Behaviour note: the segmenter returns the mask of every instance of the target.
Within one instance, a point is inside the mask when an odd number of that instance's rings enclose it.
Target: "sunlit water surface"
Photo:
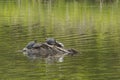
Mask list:
[[[94,4],[80,3],[75,1],[71,2],[64,2],[63,0],[56,2],[40,2],[43,0],[37,0],[29,2],[22,0],[11,0],[6,1],[1,1],[0,4],[0,80],[119,80],[120,78],[120,29],[119,24],[120,26],[119,6],[112,6],[115,4],[104,6],[101,10],[98,5]],[[64,62],[58,63],[46,64],[44,60],[40,60],[32,61],[28,59],[28,58],[18,51],[22,49],[28,42],[36,39],[39,42],[44,42],[46,37],[53,37],[64,44],[66,48],[72,48],[76,49],[79,53],[74,56],[66,56]]]

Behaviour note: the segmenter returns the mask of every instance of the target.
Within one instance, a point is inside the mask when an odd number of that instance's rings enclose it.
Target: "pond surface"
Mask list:
[[[0,80],[119,80],[120,78],[120,14],[120,3],[116,2],[110,3],[105,3],[104,2],[102,6],[98,4],[100,3],[95,3],[87,2],[87,0],[79,2],[79,0],[54,0],[56,1],[50,0],[1,0],[0,3]],[[21,53],[17,51],[24,48],[27,43],[36,39],[39,42],[44,42],[47,37],[53,37],[64,44],[66,48],[72,48],[76,49],[79,53],[74,56],[66,56],[64,62],[60,63],[46,64],[44,60],[31,61]]]

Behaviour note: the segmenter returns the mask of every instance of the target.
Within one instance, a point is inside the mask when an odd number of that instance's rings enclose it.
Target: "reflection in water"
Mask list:
[[[0,79],[5,80],[39,80],[37,79],[46,80],[119,80],[120,70],[119,71],[120,65],[120,54],[119,56],[120,48],[120,31],[119,24],[120,26],[119,19],[119,0],[110,0],[110,2],[106,0],[99,6],[99,1],[93,0],[93,3],[89,0],[52,0],[1,0],[0,3],[0,65]],[[66,55],[64,63],[45,64],[45,62],[41,60],[31,61],[25,57],[20,53],[17,52],[17,50],[22,49],[26,43],[32,40],[38,40],[38,42],[45,42],[44,38],[53,37],[65,44],[65,48],[75,48],[80,53],[72,57]]]

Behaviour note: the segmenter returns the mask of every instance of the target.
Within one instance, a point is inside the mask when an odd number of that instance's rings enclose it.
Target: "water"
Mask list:
[[[97,3],[85,2],[78,2],[74,0],[69,1],[65,0],[52,1],[52,0],[47,1],[37,0],[32,1],[26,0],[10,0],[4,1],[1,0],[0,3],[0,80],[119,80],[120,78],[120,41],[120,29],[119,24],[120,26],[119,17],[119,3],[117,1],[113,3],[104,3],[102,7]],[[40,42],[44,42],[46,37],[53,37],[64,44],[66,48],[72,48],[77,49],[79,53],[75,56],[72,57],[70,56],[65,57],[65,59],[63,63],[46,64],[44,60],[31,61],[25,57],[22,53],[16,52],[23,48],[28,42],[36,39]]]

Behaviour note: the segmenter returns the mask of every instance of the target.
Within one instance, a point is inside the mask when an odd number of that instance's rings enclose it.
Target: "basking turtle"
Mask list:
[[[36,43],[37,41],[36,40],[34,41],[29,42],[26,46],[27,49],[31,49]]]
[[[47,38],[46,41],[47,44],[51,45],[55,45],[56,44],[56,40],[53,38]]]
[[[46,41],[47,44],[52,45],[59,47],[63,47],[62,48],[64,47],[63,43],[57,41],[53,38],[47,38]]]

